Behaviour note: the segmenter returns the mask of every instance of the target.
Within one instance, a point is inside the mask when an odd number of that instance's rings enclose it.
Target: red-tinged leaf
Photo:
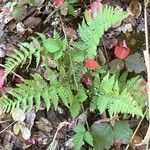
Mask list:
[[[5,15],[9,13],[10,13],[11,9],[10,11],[10,8],[6,7],[3,11],[4,16]]]
[[[96,70],[98,66],[97,60],[96,62],[95,60],[91,58],[87,58],[85,61],[85,62],[87,69],[92,70]]]
[[[147,89],[148,91],[147,86],[147,82],[143,79],[142,81],[141,79],[140,86],[143,87],[144,87],[144,89],[142,93],[142,95],[148,94],[146,93],[148,92]]]
[[[83,77],[87,74],[85,72],[81,71],[80,74],[81,77]]]
[[[86,77],[86,73],[82,71],[81,70],[80,75],[81,77],[83,82],[87,85],[91,86],[93,81],[91,81],[93,80],[88,77]]]
[[[55,0],[55,3],[56,7],[61,7],[63,5],[64,1],[65,0]]]
[[[124,59],[129,55],[130,51],[130,50],[127,46],[125,42],[123,42],[119,44],[115,47],[114,53],[116,57],[122,60]]]
[[[88,78],[84,77],[83,76],[82,80],[85,84],[91,86],[92,84],[92,80]]]
[[[93,2],[90,7],[89,11],[88,11],[91,17],[94,17],[94,14],[95,16],[97,12],[101,9],[102,5],[102,3],[101,3],[97,1],[98,2]]]
[[[2,89],[4,85],[4,69],[0,69],[0,89]]]

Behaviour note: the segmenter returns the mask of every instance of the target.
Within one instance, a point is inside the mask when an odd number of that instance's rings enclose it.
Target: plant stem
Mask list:
[[[73,70],[73,76],[76,88],[76,89],[79,93],[79,88],[76,78],[76,76]],[[71,68],[73,68],[73,63],[70,55],[69,53],[70,65],[71,63]],[[88,123],[87,118],[85,118],[85,122],[88,130],[89,130],[89,126]],[[85,112],[83,104],[81,102],[81,108],[83,112]]]
[[[73,70],[73,78],[75,83],[76,89],[79,93],[79,88],[76,78],[76,76]],[[64,24],[62,20],[61,16],[60,14],[60,18],[61,22],[64,35],[67,40],[67,36],[65,31]],[[68,54],[69,56],[70,63],[72,70],[74,68],[73,65],[72,59],[70,55],[70,53]],[[88,123],[87,118],[85,118],[85,122],[88,130],[89,130],[89,126]],[[81,102],[81,108],[84,113],[85,111],[83,104]],[[69,47],[69,46],[68,45],[68,47]]]
[[[148,0],[145,0],[144,14],[145,28],[145,37],[146,49],[144,53],[146,55],[144,55],[147,69],[147,73],[148,83],[147,81],[148,89],[148,113],[150,119],[150,59],[149,48],[148,32],[148,27],[147,12]],[[148,150],[149,141],[150,137],[150,120],[149,118],[149,126],[147,132],[143,141],[142,142],[142,143],[147,145],[147,148],[146,149]]]

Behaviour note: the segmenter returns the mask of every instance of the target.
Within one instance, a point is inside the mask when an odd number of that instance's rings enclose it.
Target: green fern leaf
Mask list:
[[[114,25],[119,22],[126,18],[128,15],[128,13],[113,7],[109,6],[105,5],[107,6],[103,6],[91,20],[89,17],[89,13],[85,13],[85,20],[83,20],[82,25],[79,26],[79,33],[81,38],[81,42],[85,44],[82,44],[86,46],[86,49],[83,50],[86,50],[86,57],[94,57],[96,56],[96,52],[97,46],[99,43],[100,38],[101,38],[105,31],[106,31],[113,25]]]
[[[36,68],[39,65],[40,61],[40,57],[42,56],[40,56],[42,49],[42,45],[41,47],[37,39],[33,37],[31,37],[32,41],[30,43],[26,42],[18,44],[18,49],[12,49],[11,53],[7,55],[5,62],[5,77],[12,71],[20,65],[22,66],[28,60],[28,64],[27,69],[28,67],[31,63],[33,55],[36,59]]]
[[[52,100],[55,110],[57,110],[58,106],[59,99],[58,96],[57,91],[55,87],[56,86],[51,86],[49,90],[50,92],[49,91],[51,102]]]
[[[73,119],[77,117],[79,115],[80,111],[80,103],[78,99],[74,99],[70,107],[71,117],[72,115]]]
[[[106,110],[108,110],[110,117],[117,115],[118,113],[129,114],[133,115],[142,116],[142,106],[139,105],[133,95],[129,90],[128,88],[120,89],[119,90],[119,85],[118,78],[117,80],[115,75],[114,75],[110,77],[109,74],[107,74],[100,83],[99,88],[95,89],[94,90],[95,96],[94,94],[93,101],[97,100],[97,105],[100,112],[101,113],[102,113]],[[132,83],[132,87],[138,83],[137,80],[138,82],[137,78],[134,78],[129,82],[126,83],[128,84],[124,87],[130,87],[131,84],[128,83]],[[138,87],[137,85],[136,88]],[[97,84],[96,86],[98,86]]]
[[[57,92],[59,96],[63,102],[66,107],[70,107],[69,106],[68,103],[69,105],[68,97],[66,93],[67,91],[63,85],[59,84],[57,88]]]

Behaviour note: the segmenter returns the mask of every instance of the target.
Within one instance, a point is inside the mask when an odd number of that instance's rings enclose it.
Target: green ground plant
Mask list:
[[[144,105],[138,97],[140,98],[143,90],[139,85],[141,80],[140,77],[131,78],[130,80],[127,80],[127,76],[111,75],[108,71],[104,71],[100,65],[96,70],[88,70],[84,65],[86,58],[96,58],[97,54],[96,50],[102,36],[111,26],[121,21],[129,15],[124,11],[108,6],[104,6],[94,17],[89,16],[88,12],[85,13],[85,18],[79,26],[79,30],[80,40],[73,43],[69,43],[66,38],[62,38],[57,32],[54,32],[54,36],[51,38],[47,38],[43,33],[38,33],[38,37],[32,37],[27,40],[30,42],[19,43],[6,58],[5,65],[5,77],[6,77],[18,68],[22,68],[24,64],[28,70],[34,57],[36,64],[36,69],[40,64],[45,56],[46,62],[45,66],[46,72],[50,79],[50,81],[46,81],[40,74],[32,74],[31,79],[27,79],[22,83],[17,85],[0,98],[0,106],[6,113],[12,112],[15,108],[20,108],[25,111],[29,111],[34,108],[38,111],[41,105],[44,105],[48,111],[53,106],[57,110],[59,103],[63,103],[69,110],[73,119],[77,117],[81,113],[84,102],[90,103],[89,109],[94,112],[98,110],[100,115],[108,111],[108,117],[112,118],[121,114],[124,115],[130,115],[138,117],[143,116],[143,112],[142,112]],[[92,125],[89,131],[86,131],[87,127],[83,125],[76,127],[74,138],[75,145],[75,150],[79,150],[86,141],[91,146],[97,148],[108,148],[118,139],[129,143],[131,132],[128,122],[124,123],[120,121],[113,124]],[[93,76],[93,83],[89,86],[85,86],[82,81],[82,77],[79,73],[83,71]],[[57,70],[54,70],[48,66],[48,59],[49,55],[56,62]],[[110,140],[111,141],[108,145],[108,139],[106,137],[107,132],[111,133]],[[125,130],[122,136],[118,134],[122,127]],[[103,144],[97,140],[101,138],[103,134]],[[105,134],[102,132],[104,128],[108,129]],[[133,89],[134,86],[136,90]]]

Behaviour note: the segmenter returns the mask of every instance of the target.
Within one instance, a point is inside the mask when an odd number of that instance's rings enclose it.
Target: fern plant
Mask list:
[[[31,80],[26,80],[21,84],[17,84],[16,87],[9,91],[8,92],[7,97],[5,94],[4,96],[0,98],[0,106],[4,111],[5,112],[10,112],[17,108],[20,108],[25,111],[27,110],[31,110],[35,105],[35,107],[37,111],[40,107],[41,102],[42,100],[45,104],[46,109],[47,107],[47,112],[50,108],[51,104],[53,104],[55,109],[56,110],[57,110],[59,99],[61,99],[64,105],[69,108],[72,116],[74,118],[79,114],[80,110],[80,103],[81,103],[86,100],[87,97],[85,92],[83,88],[84,87],[80,88],[80,93],[73,95],[73,93],[71,89],[71,86],[67,81],[63,82],[62,80],[58,80],[55,74],[51,69],[46,66],[47,73],[50,78],[50,83],[47,83],[40,75],[36,74],[33,75],[33,79]]]
[[[18,48],[16,48],[12,49],[12,52],[7,55],[5,62],[5,76],[6,76],[17,67],[20,65],[21,65],[25,64],[28,59],[29,63],[28,61],[28,67],[31,63],[33,55],[36,59],[36,66],[38,66],[40,62],[40,60],[42,48],[40,44],[36,38],[32,37],[31,36],[32,41],[30,43],[26,42],[18,44]]]
[[[37,74],[33,75],[33,79],[31,80],[25,80],[23,84],[19,84],[15,85],[18,87],[11,89],[13,90],[8,91],[8,95],[6,96],[5,94],[4,96],[0,98],[0,106],[4,111],[9,112],[16,108],[20,108],[20,106],[24,111],[28,108],[30,110],[32,109],[35,104],[36,109],[37,111],[40,107],[41,102],[42,98],[44,102],[47,109],[48,111],[52,103],[53,103],[54,106],[56,110],[57,109],[59,98],[63,101],[64,105],[66,105],[68,108],[72,101],[73,97],[72,92],[70,89],[69,84],[65,83],[62,83],[60,80],[59,82],[57,81],[55,76],[54,73],[53,74],[51,70],[51,75],[52,81],[51,79],[51,84],[48,84],[41,76]]]
[[[126,18],[128,15],[128,13],[118,9],[119,8],[115,8],[106,5],[101,8],[93,18],[91,16],[90,17],[88,12],[85,13],[85,18],[82,23],[79,27],[79,34],[81,39],[79,42],[75,43],[75,47],[80,50],[83,50],[86,57],[94,57],[96,56],[96,52],[97,46],[99,43],[100,38],[101,38],[105,31],[106,31],[112,26]]]
[[[63,51],[67,48],[67,41],[66,39],[62,40],[57,32],[54,32],[54,34],[53,38],[46,38],[46,36],[45,35],[41,33],[37,33],[41,39],[43,41],[39,42],[38,40],[38,36],[37,38],[33,37],[30,37],[32,41],[30,42],[26,42],[18,44],[18,48],[16,48],[12,49],[12,52],[7,55],[5,62],[5,76],[7,76],[12,71],[20,65],[21,65],[21,68],[28,60],[28,64],[27,68],[28,68],[32,61],[32,58],[35,57],[36,59],[36,67],[40,64],[41,56],[42,51],[44,54],[45,50],[50,53],[54,55],[54,59],[58,59],[63,55]]]
[[[133,115],[142,116],[142,106],[138,103],[134,97],[133,93],[129,90],[131,88],[129,87],[132,83],[132,87],[135,86],[136,88],[139,87],[138,80],[139,80],[138,78],[134,78],[127,82],[123,89],[119,88],[119,84],[118,79],[117,80],[115,75],[114,75],[110,77],[108,73],[102,80],[101,83],[99,77],[95,77],[94,91],[92,92],[94,93],[93,98],[93,102],[97,104],[96,105],[101,113],[108,109],[108,110],[110,117],[117,115],[118,113],[129,114]],[[141,94],[141,90],[139,90],[139,93],[136,93],[140,95]]]

